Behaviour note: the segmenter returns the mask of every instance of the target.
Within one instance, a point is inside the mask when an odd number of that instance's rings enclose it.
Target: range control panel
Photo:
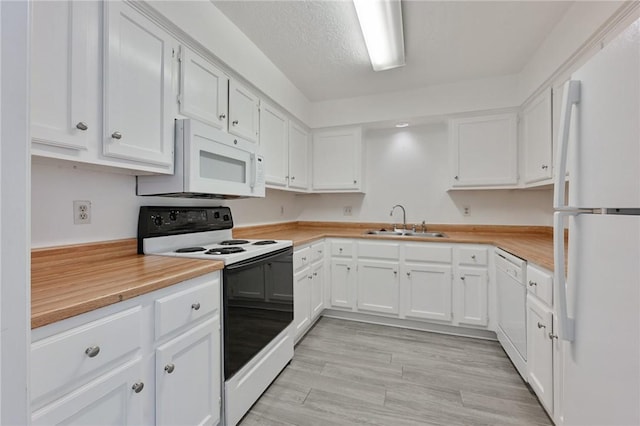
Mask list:
[[[188,207],[152,206],[140,206],[138,226],[138,240],[145,238],[200,232],[220,230],[233,228],[233,221],[230,209],[229,207]]]

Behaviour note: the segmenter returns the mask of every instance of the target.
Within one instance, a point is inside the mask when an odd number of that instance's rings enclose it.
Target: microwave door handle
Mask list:
[[[566,208],[565,199],[565,183],[569,140],[571,124],[571,115],[573,105],[577,105],[580,101],[581,95],[581,86],[579,80],[569,80],[565,85],[563,89],[563,105],[561,110],[560,125],[557,147],[554,187],[554,199],[553,201],[554,209],[559,210]]]
[[[254,189],[256,185],[257,175],[257,170],[256,155],[257,154],[254,153],[250,154],[250,166],[251,174],[250,185],[251,189]]]

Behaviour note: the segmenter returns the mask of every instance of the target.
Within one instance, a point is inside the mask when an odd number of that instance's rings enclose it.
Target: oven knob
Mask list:
[[[178,212],[179,211],[170,211],[169,215],[169,219],[172,221],[173,221],[177,220]]]
[[[163,220],[161,216],[159,215],[154,218],[154,224],[159,227],[160,226],[163,224]]]

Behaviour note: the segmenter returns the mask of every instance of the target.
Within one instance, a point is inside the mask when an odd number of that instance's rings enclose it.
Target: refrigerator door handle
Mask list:
[[[570,216],[575,216],[585,213],[580,211],[559,211],[554,213],[554,281],[557,287],[558,305],[558,309],[559,335],[562,340],[570,341],[574,341],[574,319],[568,316],[566,283],[565,270],[565,233],[564,218]]]
[[[557,146],[554,185],[554,198],[553,205],[555,210],[566,208],[565,197],[565,181],[566,173],[568,148],[570,132],[572,111],[573,105],[579,104],[581,96],[580,80],[570,80],[564,85],[563,92],[563,105],[561,110],[559,139],[557,142]]]

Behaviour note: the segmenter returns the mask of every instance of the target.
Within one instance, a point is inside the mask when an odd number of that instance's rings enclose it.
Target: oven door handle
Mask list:
[[[291,253],[292,256],[293,251],[292,247],[288,247],[283,249],[253,258],[240,262],[226,266],[225,267],[225,271],[231,271],[248,268],[261,263],[266,263],[270,260],[277,258],[284,254]]]

